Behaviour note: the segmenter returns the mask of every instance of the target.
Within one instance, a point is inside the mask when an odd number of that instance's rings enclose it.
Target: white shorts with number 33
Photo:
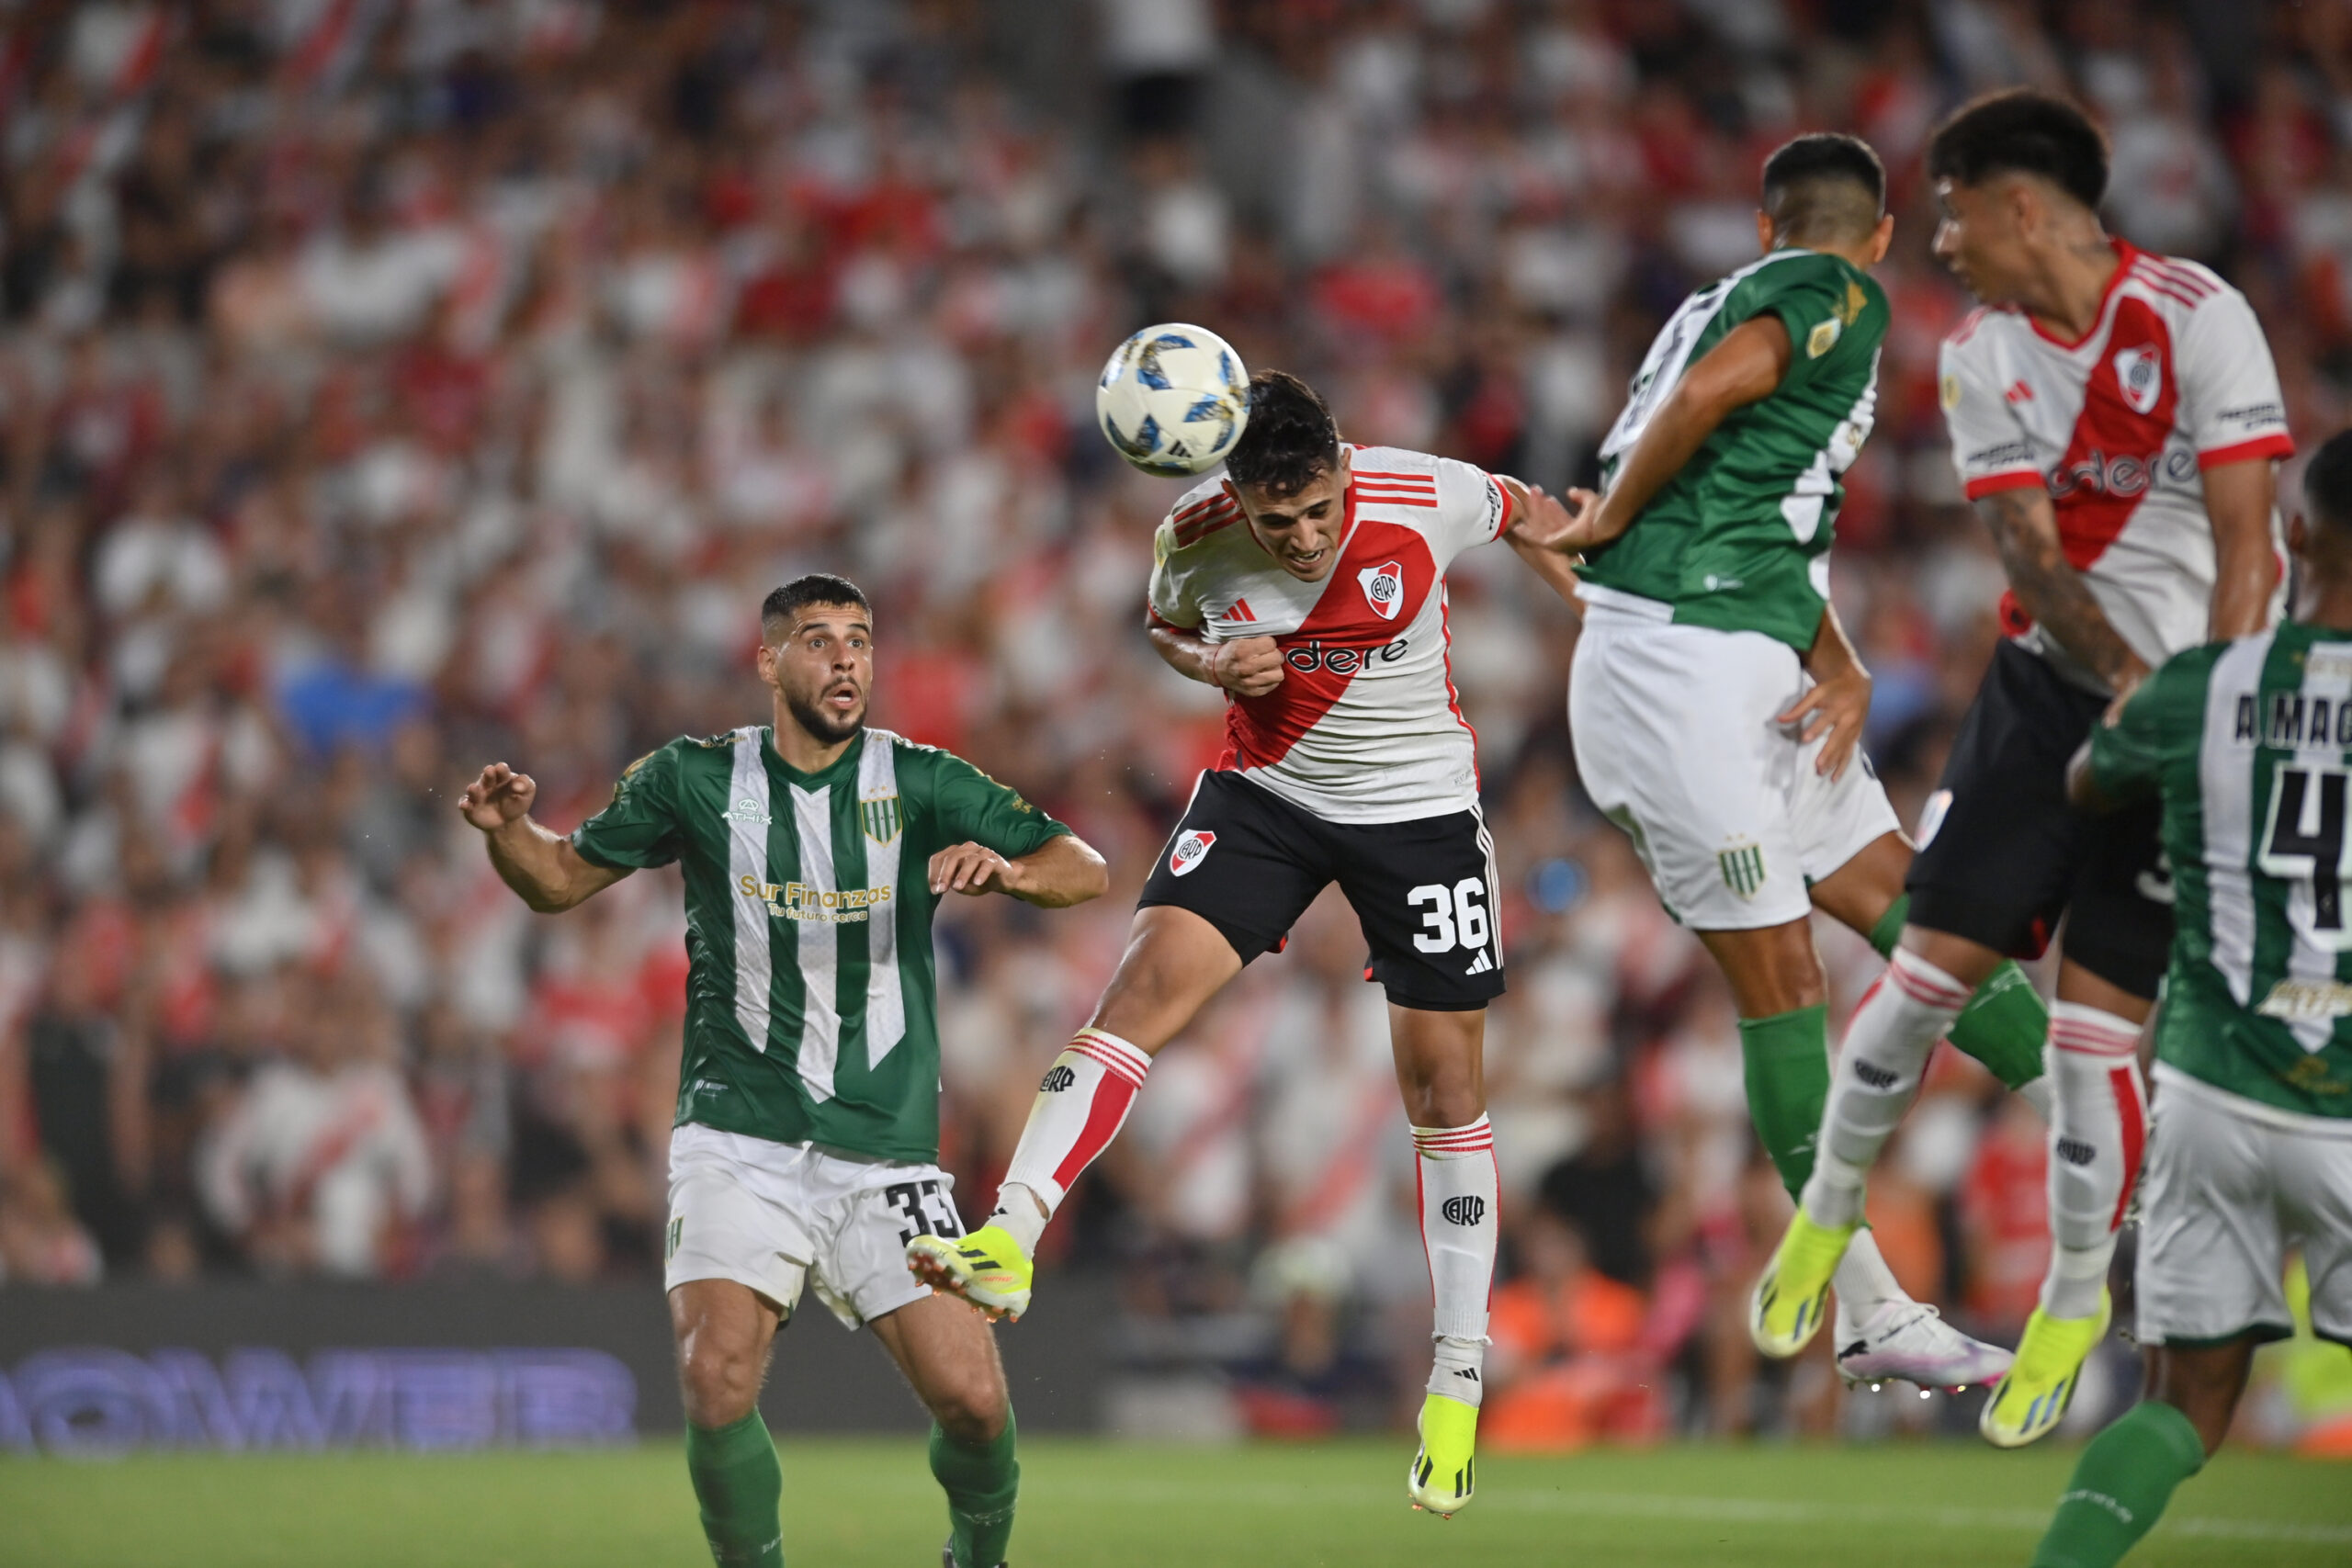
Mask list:
[[[688,1123],[674,1129],[671,1145],[668,1222],[664,1230],[665,1291],[696,1280],[725,1279],[741,1283],[779,1304],[789,1317],[807,1282],[842,1323],[854,1328],[931,1293],[906,1269],[904,1244],[919,1233],[958,1236],[964,1231],[950,1196],[954,1179],[933,1165],[881,1160],[809,1145],[779,1143]]]

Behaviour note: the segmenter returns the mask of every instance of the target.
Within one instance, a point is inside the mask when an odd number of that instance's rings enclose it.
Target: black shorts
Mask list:
[[[2014,957],[2038,956],[2065,916],[2064,957],[2134,996],[2154,998],[2167,961],[2173,928],[2171,880],[2159,843],[2159,806],[2152,801],[2104,816],[2078,812],[2067,802],[2064,775],[2070,758],[2103,716],[2109,700],[2067,682],[2042,659],[2006,640],[1999,645],[1959,733],[1920,827],[1921,844],[1908,874],[1909,923],[1968,939]]]
[[[1192,800],[1146,885],[1137,907],[1171,906],[1196,913],[1225,935],[1244,964],[1282,945],[1292,927],[1326,886],[1336,881],[1360,919],[1370,950],[1365,978],[1380,981],[1392,1003],[1426,1011],[1464,1011],[1481,1010],[1505,988],[1494,903],[1492,841],[1476,810],[1391,823],[1345,824],[1327,821],[1230,772],[1203,773]]]

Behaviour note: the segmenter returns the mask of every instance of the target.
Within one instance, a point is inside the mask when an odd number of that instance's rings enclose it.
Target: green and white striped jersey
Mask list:
[[[1676,623],[1764,633],[1802,650],[1811,648],[1828,596],[1828,552],[1843,492],[1838,478],[1854,462],[1873,424],[1878,360],[1889,317],[1886,297],[1868,274],[1839,257],[1804,249],[1775,251],[1687,299],[1661,330],[1632,383],[1628,401],[1600,449],[1605,490],[1685,372],[1737,326],[1762,314],[1777,315],[1788,331],[1793,356],[1780,386],[1766,398],[1733,411],[1644,510],[1628,532],[1589,558],[1578,572],[1584,596],[1600,604],[1620,593],[1671,605]]]
[[[748,727],[710,739],[679,738],[631,765],[616,786],[612,801],[571,835],[582,858],[609,869],[682,864],[690,966],[677,1120],[777,1142],[809,1141],[882,1158],[925,1162],[937,1159],[939,1054],[928,858],[968,840],[1016,859],[1069,830],[959,757],[871,728],[823,773],[803,774],[779,759],[768,727]]]
[[[2298,1114],[2352,1118],[2352,919],[2347,919],[2346,881],[2352,878],[2352,832],[2346,832],[2347,779],[2352,779],[2352,635],[2291,623],[2249,637],[2185,650],[2163,665],[2128,701],[2117,724],[2094,728],[2090,767],[2101,793],[2120,801],[2161,792],[2164,848],[2173,868],[2177,928],[2156,1054],[2175,1067],[2229,1093]]]

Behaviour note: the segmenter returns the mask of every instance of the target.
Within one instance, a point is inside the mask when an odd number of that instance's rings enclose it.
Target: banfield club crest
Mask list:
[[[1201,863],[1216,841],[1217,835],[1214,830],[1192,829],[1183,833],[1178,838],[1170,860],[1170,869],[1172,874],[1179,877],[1188,874]]]
[[[1394,559],[1377,567],[1368,567],[1359,571],[1359,581],[1374,611],[1385,620],[1394,620],[1400,611],[1404,586],[1401,564]]]

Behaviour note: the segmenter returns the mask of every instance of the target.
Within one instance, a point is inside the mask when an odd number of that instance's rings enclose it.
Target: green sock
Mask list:
[[[1769,1156],[1792,1196],[1798,1195],[1814,1168],[1815,1148],[1830,1080],[1826,1006],[1816,1005],[1762,1019],[1739,1021],[1747,1101],[1754,1124]]]
[[[2041,998],[2018,964],[2005,959],[1975,991],[1946,1033],[1951,1044],[1980,1062],[2008,1088],[2014,1090],[2041,1076],[2049,1015]],[[1870,942],[1882,957],[1891,957],[1907,918],[1909,904],[1907,894],[1897,897],[1870,933]]]
[[[780,1568],[784,1562],[780,1526],[781,1467],[770,1435],[756,1409],[740,1420],[717,1429],[688,1426],[686,1446],[689,1472],[700,1506],[704,1529],[718,1568]]]
[[[2032,1561],[2033,1568],[2107,1568],[2119,1562],[2156,1522],[2177,1484],[2201,1469],[2207,1458],[2199,1436],[2185,1414],[2168,1403],[2146,1400],[2106,1428],[2084,1450]]]
[[[1020,1471],[1016,1450],[1016,1425],[1009,1406],[1003,1429],[993,1441],[973,1447],[956,1441],[934,1423],[928,1449],[932,1471],[947,1496],[954,1561],[958,1568],[993,1568],[1004,1562],[1013,1522]]]

